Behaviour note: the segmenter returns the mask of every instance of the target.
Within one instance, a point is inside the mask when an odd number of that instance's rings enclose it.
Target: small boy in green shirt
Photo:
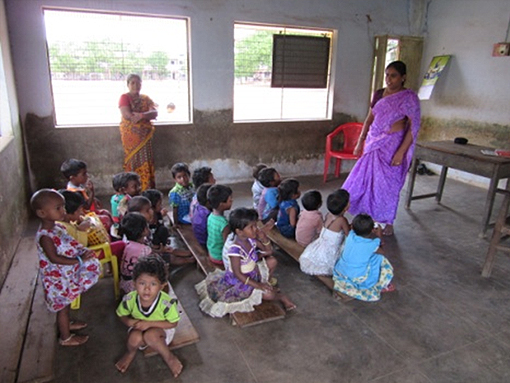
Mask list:
[[[128,332],[127,351],[115,365],[118,370],[122,373],[126,371],[135,357],[137,351],[150,347],[159,353],[176,378],[184,367],[176,356],[169,350],[168,346],[172,340],[180,317],[177,307],[177,301],[162,290],[167,282],[165,265],[163,260],[159,257],[154,255],[139,258],[133,270],[133,277],[135,285],[135,290],[125,295],[116,312],[124,324],[129,327]]]
[[[229,186],[215,184],[211,186],[207,192],[207,199],[212,209],[212,213],[208,216],[207,223],[207,247],[210,259],[213,264],[219,265],[223,266],[222,256],[222,252],[225,241],[230,231],[228,221],[224,216],[224,212],[232,208],[232,190]]]

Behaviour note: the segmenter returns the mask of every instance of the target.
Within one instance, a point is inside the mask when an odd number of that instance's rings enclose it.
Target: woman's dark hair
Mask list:
[[[117,192],[119,192],[122,186],[122,177],[123,177],[125,173],[121,172],[123,173],[118,173],[113,176],[112,179],[112,185],[113,189]]]
[[[127,187],[129,182],[132,181],[136,181],[140,182],[140,177],[137,173],[133,172],[125,172],[120,174],[122,174],[122,175],[120,179],[120,186],[121,188],[125,188]]]
[[[155,277],[163,284],[167,282],[167,274],[166,267],[165,263],[161,257],[155,254],[149,254],[151,255],[140,257],[138,260],[133,269],[133,280],[136,280],[142,274],[147,274]]]
[[[256,210],[252,208],[248,208],[240,207],[242,208],[237,208],[232,211],[229,216],[229,227],[234,234],[237,229],[242,230],[250,223],[258,220],[258,214]]]
[[[119,231],[120,235],[125,235],[128,240],[133,241],[138,241],[142,237],[144,230],[148,227],[148,223],[146,219],[143,215],[138,212],[129,212],[123,216],[120,226]]]
[[[261,163],[260,163],[256,165],[252,168],[252,174],[253,178],[257,179],[258,181],[258,176],[261,170],[268,167],[266,166],[268,165]]]
[[[304,193],[304,194],[301,199],[301,202],[305,210],[310,211],[318,210],[322,204],[322,196],[319,190],[311,190]]]
[[[258,175],[258,179],[261,184],[265,187],[270,187],[271,185],[270,184],[274,179],[277,172],[275,168],[270,167],[268,167],[261,169]]]
[[[347,191],[343,189],[339,189],[331,193],[327,198],[327,208],[330,213],[336,215],[341,214],[344,209],[345,209],[349,202],[350,196]]]
[[[394,61],[387,65],[386,69],[391,68],[395,69],[398,73],[402,76],[406,75],[406,65],[404,62],[400,61]]]
[[[133,196],[127,203],[127,212],[139,212],[141,211],[143,207],[148,206],[152,207],[152,205],[151,201],[147,198],[143,196]]]
[[[57,191],[64,197],[65,201],[65,205],[66,213],[70,214],[74,214],[77,210],[85,204],[85,200],[83,196],[80,192],[75,192],[64,189]]]
[[[279,202],[286,201],[291,199],[293,195],[297,194],[299,190],[299,181],[296,181],[298,180],[292,178],[288,178],[288,179],[283,180],[278,187],[278,200]]]
[[[221,202],[227,202],[228,198],[232,195],[232,189],[224,185],[216,184],[211,186],[207,192],[207,199],[212,209],[217,209]]]
[[[374,222],[371,216],[367,214],[359,214],[355,216],[352,222],[352,227],[356,235],[363,237],[369,236],[374,228]]]
[[[147,198],[150,202],[152,207],[155,208],[157,204],[163,197],[163,193],[160,191],[156,189],[150,189],[143,191],[140,196]],[[132,197],[135,198],[137,197]]]
[[[66,179],[68,179],[72,176],[76,176],[82,169],[86,169],[87,168],[87,164],[83,161],[75,159],[68,159],[61,164],[60,170],[63,175]]]
[[[142,81],[141,76],[137,74],[136,74],[133,73],[128,75],[126,80],[128,85],[129,85],[129,83],[133,78],[137,78],[141,83]]]
[[[189,177],[190,173],[189,168],[187,164],[180,162],[175,164],[174,164],[171,169],[171,172],[174,179],[175,179],[176,175],[181,172],[186,172],[188,175]]]
[[[198,203],[203,206],[207,206],[207,202],[208,202],[207,198],[207,194],[208,190],[212,187],[212,184],[208,183],[203,183],[205,184],[200,185],[197,190],[196,193]]]
[[[192,178],[193,186],[196,188],[209,181],[209,179],[212,173],[212,169],[209,167],[201,167],[195,170],[194,170]]]

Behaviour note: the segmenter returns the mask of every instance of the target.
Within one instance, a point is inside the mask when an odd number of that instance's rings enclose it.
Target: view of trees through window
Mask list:
[[[67,11],[44,9],[49,62],[57,125],[86,125],[118,123],[121,119],[117,104],[121,94],[127,92],[126,76],[131,73],[138,73],[143,79],[141,93],[146,94],[158,104],[158,122],[190,122],[187,22],[185,19]],[[166,107],[170,103],[175,104],[175,110]]]
[[[236,23],[234,32],[235,44],[234,50],[235,54],[234,116],[234,121],[253,120],[281,120],[304,119],[325,119],[330,118],[330,110],[329,106],[330,92],[329,87],[322,89],[279,88],[271,88],[272,57],[273,51],[273,34],[281,34],[332,37],[333,33],[331,30],[316,30],[301,28],[278,27]]]

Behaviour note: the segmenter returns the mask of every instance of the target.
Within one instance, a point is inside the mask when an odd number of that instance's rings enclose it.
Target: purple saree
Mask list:
[[[358,160],[342,187],[350,193],[350,207],[349,212],[354,215],[361,213],[370,214],[375,221],[392,225],[396,216],[399,199],[399,195],[405,181],[406,175],[410,166],[420,125],[420,107],[417,95],[411,90],[407,89],[380,99],[372,108],[374,119],[371,125],[366,139],[362,157]],[[392,158],[402,142],[409,127],[399,132],[390,133],[392,124],[407,117],[411,124],[413,140],[400,166],[391,166]]]

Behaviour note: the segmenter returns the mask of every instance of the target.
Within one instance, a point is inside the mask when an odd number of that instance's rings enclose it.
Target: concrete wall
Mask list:
[[[21,234],[27,221],[28,212],[26,186],[26,169],[23,157],[23,144],[14,84],[14,78],[10,56],[10,52],[6,21],[4,3],[0,0],[0,28],[1,66],[5,74],[5,82],[2,86],[2,102],[1,114],[5,113],[1,118],[0,157],[0,279],[0,288],[2,287]],[[6,104],[2,103],[6,100]]]
[[[155,152],[158,188],[168,188],[172,183],[169,169],[174,162],[183,161],[190,163],[193,167],[207,164],[212,167],[217,179],[221,182],[250,179],[250,166],[258,162],[274,164],[284,176],[322,173],[325,135],[340,123],[351,120],[362,120],[366,114],[369,94],[373,36],[377,34],[410,34],[410,7],[415,20],[420,12],[422,0],[354,1],[323,0],[316,2],[305,0],[153,0],[149,1],[35,0],[5,0],[10,27],[10,33],[20,105],[30,156],[29,166],[34,175],[37,187],[64,185],[57,170],[61,162],[70,156],[87,161],[97,188],[111,192],[111,175],[121,170],[122,156],[118,127],[57,129],[52,126],[52,109],[49,74],[45,48],[45,34],[41,9],[43,5],[76,8],[181,16],[190,17],[193,99],[193,125],[158,126],[155,136]],[[253,123],[237,124],[232,123],[233,91],[233,21],[238,21],[336,29],[338,33],[335,41],[333,121]]]

